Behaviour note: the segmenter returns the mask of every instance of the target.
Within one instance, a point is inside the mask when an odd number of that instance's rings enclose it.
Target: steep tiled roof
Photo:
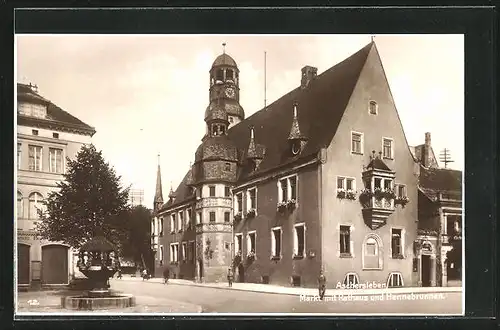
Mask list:
[[[435,199],[438,193],[451,193],[457,197],[461,196],[462,188],[462,171],[438,168],[425,168],[421,166],[419,180],[419,189],[428,197],[433,200]]]
[[[225,53],[218,56],[213,63],[212,66],[213,67],[221,65],[227,65],[237,67],[237,65],[233,58],[227,54]]]
[[[391,171],[391,169],[379,158],[373,158],[368,165],[367,168],[368,169],[380,170],[385,171]]]
[[[238,182],[243,182],[247,179],[272,170],[280,166],[295,162],[301,159],[309,159],[316,156],[321,149],[329,145],[334,136],[370,51],[374,47],[374,43],[370,43],[348,58],[319,75],[305,88],[298,87],[228,130],[228,137],[232,140],[239,150],[247,150],[250,139],[250,127],[254,127],[255,143],[265,148],[265,156],[256,171],[241,171]],[[301,134],[307,138],[307,143],[299,155],[295,157],[290,157],[288,139],[292,126],[294,103],[297,102],[298,118]],[[179,185],[178,190],[186,191],[185,178]],[[181,194],[176,197],[175,204],[183,202]],[[172,205],[167,203],[164,208]]]
[[[54,123],[70,125],[72,127],[79,128],[93,132],[95,132],[94,128],[75,117],[70,114],[48,100],[33,91],[29,85],[17,83],[17,94],[18,100],[25,100],[31,102],[41,103],[47,105],[47,116],[46,120]],[[18,116],[26,118],[27,116],[20,115]]]

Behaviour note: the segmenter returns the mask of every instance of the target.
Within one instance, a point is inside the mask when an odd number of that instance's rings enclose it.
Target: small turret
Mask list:
[[[307,137],[301,132],[299,124],[297,108],[297,102],[294,103],[292,125],[288,139],[291,153],[294,156],[298,155],[303,149],[307,141]]]

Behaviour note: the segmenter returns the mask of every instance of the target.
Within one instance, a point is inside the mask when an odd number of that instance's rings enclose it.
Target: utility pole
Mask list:
[[[444,167],[447,168],[448,163],[451,163],[455,161],[451,159],[451,154],[449,149],[445,148],[441,151],[440,156],[440,161],[444,163]]]

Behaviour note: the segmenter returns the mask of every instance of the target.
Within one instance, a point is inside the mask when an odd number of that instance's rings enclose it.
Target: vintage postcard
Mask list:
[[[15,296],[16,315],[104,315],[127,314],[158,315],[224,315],[464,315],[464,35],[15,35],[16,143]]]

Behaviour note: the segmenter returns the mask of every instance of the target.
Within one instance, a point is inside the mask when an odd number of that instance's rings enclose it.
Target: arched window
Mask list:
[[[359,278],[357,274],[351,272],[346,274],[344,279],[343,284],[347,287],[351,287],[351,286],[359,284]]]
[[[233,81],[234,80],[233,71],[234,70],[228,69],[226,71],[226,81],[229,80]]]
[[[382,269],[383,254],[381,241],[378,236],[370,235],[365,239],[363,246],[363,269]]]
[[[33,192],[29,197],[29,219],[39,219],[38,209],[42,209],[42,202],[43,198],[41,194],[36,192]]]
[[[17,218],[23,218],[23,199],[22,195],[18,190],[17,195]]]
[[[393,272],[389,274],[389,275],[387,283],[387,287],[400,287],[404,286],[403,282],[403,278],[400,272]]]
[[[372,100],[372,101],[369,102],[369,113],[373,115],[377,115],[378,111],[378,106],[377,102]]]

